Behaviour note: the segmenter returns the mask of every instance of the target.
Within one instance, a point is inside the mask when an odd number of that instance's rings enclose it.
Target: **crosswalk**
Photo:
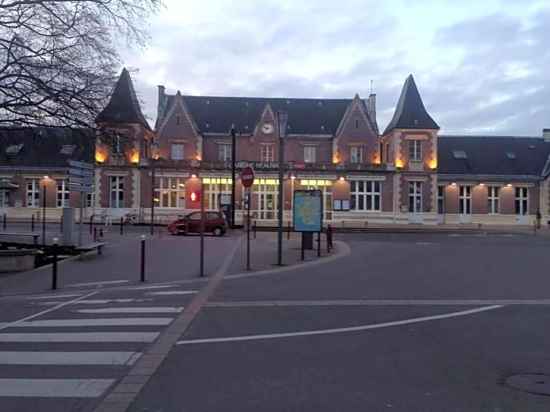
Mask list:
[[[25,298],[25,305],[35,308],[47,308],[42,315],[0,324],[0,411],[9,410],[8,404],[2,403],[20,399],[33,399],[33,402],[55,398],[64,399],[96,399],[104,395],[147,350],[148,345],[152,344],[183,310],[197,292],[193,290],[183,290],[183,286],[165,285],[161,287],[128,287],[122,290],[102,292],[79,300],[79,293],[52,294]]]

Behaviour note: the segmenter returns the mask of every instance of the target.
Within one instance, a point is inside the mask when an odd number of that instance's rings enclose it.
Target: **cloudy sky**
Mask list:
[[[261,0],[165,0],[165,9],[150,21],[151,44],[144,50],[123,51],[124,64],[136,71],[133,75],[137,90],[145,105],[144,110],[153,123],[156,111],[156,86],[163,83],[170,94],[179,90],[185,94],[250,96],[352,98],[356,92],[365,97],[369,95],[371,79],[378,99],[378,122],[382,129],[389,122],[403,82],[409,73],[413,73],[427,109],[442,128],[442,132],[451,134],[487,134],[540,135],[542,127],[550,128],[550,21],[550,2],[546,0],[385,0]]]

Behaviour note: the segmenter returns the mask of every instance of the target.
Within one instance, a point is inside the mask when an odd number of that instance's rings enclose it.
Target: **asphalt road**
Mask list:
[[[355,235],[338,235],[352,251],[338,259],[283,271],[237,278],[227,277],[214,291],[184,334],[176,334],[176,343],[128,409],[133,412],[232,411],[493,411],[550,411],[550,398],[514,389],[505,383],[508,377],[518,374],[550,374],[549,335],[550,309],[550,277],[548,273],[550,238],[525,235]],[[183,283],[137,285],[120,281],[117,270],[133,260],[123,243],[104,259],[109,265],[80,262],[79,269],[59,291],[0,297],[0,411],[92,411],[115,393],[120,384],[178,322],[181,309],[191,308],[208,287],[206,282],[180,276],[197,269],[173,251],[193,257],[195,238],[168,238],[158,242],[158,281]],[[223,245],[217,238],[209,264],[215,271],[237,238],[225,238]],[[539,387],[548,388],[550,380],[541,376]]]
[[[132,412],[159,411],[351,411],[550,411],[550,398],[513,389],[504,383],[509,376],[526,373],[550,374],[549,340],[550,302],[550,240],[527,235],[450,236],[446,235],[358,235],[340,235],[351,247],[352,255],[323,265],[280,273],[224,281],[130,408]]]

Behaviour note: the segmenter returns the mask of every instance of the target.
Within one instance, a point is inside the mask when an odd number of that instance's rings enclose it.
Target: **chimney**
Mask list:
[[[546,128],[544,129],[543,130],[543,137],[545,142],[550,142],[550,129]]]
[[[158,97],[157,118],[157,122],[161,120],[164,116],[166,107],[166,103],[165,86],[161,85],[158,85]]]
[[[372,93],[368,96],[367,103],[367,111],[370,118],[375,124],[376,122],[376,94]]]

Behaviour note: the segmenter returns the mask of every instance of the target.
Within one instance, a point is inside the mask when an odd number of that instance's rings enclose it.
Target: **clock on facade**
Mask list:
[[[273,125],[270,123],[264,123],[262,127],[262,132],[265,134],[269,134],[273,133],[274,129]]]

